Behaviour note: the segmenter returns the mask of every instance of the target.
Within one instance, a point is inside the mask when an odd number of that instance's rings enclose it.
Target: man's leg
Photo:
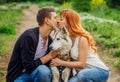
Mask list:
[[[21,75],[14,80],[14,82],[30,82],[29,79],[29,75],[25,73],[22,73]]]
[[[30,80],[33,82],[50,82],[51,80],[51,72],[49,68],[45,65],[41,65],[37,67],[30,75]]]

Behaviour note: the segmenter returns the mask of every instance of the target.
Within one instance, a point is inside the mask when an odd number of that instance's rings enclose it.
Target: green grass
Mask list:
[[[19,18],[21,15],[22,14],[21,11],[17,10],[19,11],[13,10],[12,11],[10,10],[6,11],[0,11],[0,22],[1,20],[0,25],[0,34],[4,33],[7,34],[15,34],[16,32],[16,27],[15,29],[16,25],[20,22],[19,21],[18,22]]]
[[[13,41],[15,36],[13,35],[0,34],[0,38],[1,36],[0,41],[0,56],[5,55],[5,53],[10,52],[12,50],[12,46],[11,48],[10,44],[13,44],[9,42]]]
[[[1,36],[0,41],[0,55],[1,55],[6,52],[8,52],[9,48],[8,42],[9,44],[10,40],[11,42],[15,33],[16,35],[16,26],[19,22],[19,19],[22,14],[22,13],[23,12],[19,11],[11,10],[13,11],[9,10],[7,11],[0,11],[0,22],[1,20],[0,25],[0,38]]]
[[[5,61],[2,60],[6,60],[2,57],[8,57],[8,54],[12,51],[12,47],[14,46],[10,46],[14,43],[10,43],[16,38],[14,38],[16,33],[16,25],[19,24],[20,16],[21,18],[22,14],[21,10],[11,10],[10,8],[6,10],[0,10],[0,63],[1,61],[0,66],[3,64],[1,63]],[[6,59],[7,61],[7,58]]]
[[[109,7],[105,4],[103,4],[98,6],[96,5],[92,11],[89,12],[95,16],[108,19],[116,20],[120,22],[120,13],[119,15],[120,11],[116,9],[108,8]]]
[[[6,74],[2,71],[0,71],[0,76],[4,76]]]
[[[12,3],[2,5],[4,6],[8,9],[4,10],[0,8],[0,38],[1,36],[0,41],[0,56],[6,53],[10,50],[11,50],[10,46],[9,45],[12,40],[13,40],[16,33],[16,25],[19,24],[20,20],[20,18],[22,15],[22,9],[27,8],[28,8],[28,4],[30,3],[19,3],[14,2]],[[16,7],[18,7],[18,5],[20,9],[13,9]],[[26,6],[24,5],[26,4]]]

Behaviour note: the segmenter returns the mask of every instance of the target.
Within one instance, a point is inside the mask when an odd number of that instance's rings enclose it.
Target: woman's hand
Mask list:
[[[60,66],[62,62],[63,61],[58,58],[54,58],[53,60],[52,58],[51,65],[52,66]]]

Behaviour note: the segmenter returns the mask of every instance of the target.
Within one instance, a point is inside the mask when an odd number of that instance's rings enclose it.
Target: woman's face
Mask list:
[[[60,29],[64,26],[66,26],[66,21],[65,17],[61,16],[60,17],[58,20],[58,28],[60,28]]]

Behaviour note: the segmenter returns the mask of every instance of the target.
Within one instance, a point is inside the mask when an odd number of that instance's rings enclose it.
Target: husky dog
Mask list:
[[[72,45],[72,41],[69,35],[69,33],[65,27],[64,26],[61,30],[55,29],[55,32],[53,36],[52,35],[53,40],[52,44],[50,46],[51,49],[54,50],[60,50],[60,53],[57,57],[62,60],[66,61],[70,61],[71,59],[70,52]],[[67,67],[60,66],[54,67],[50,66],[52,71],[53,77],[52,78],[52,82],[68,82],[69,77],[71,72],[71,69]]]

